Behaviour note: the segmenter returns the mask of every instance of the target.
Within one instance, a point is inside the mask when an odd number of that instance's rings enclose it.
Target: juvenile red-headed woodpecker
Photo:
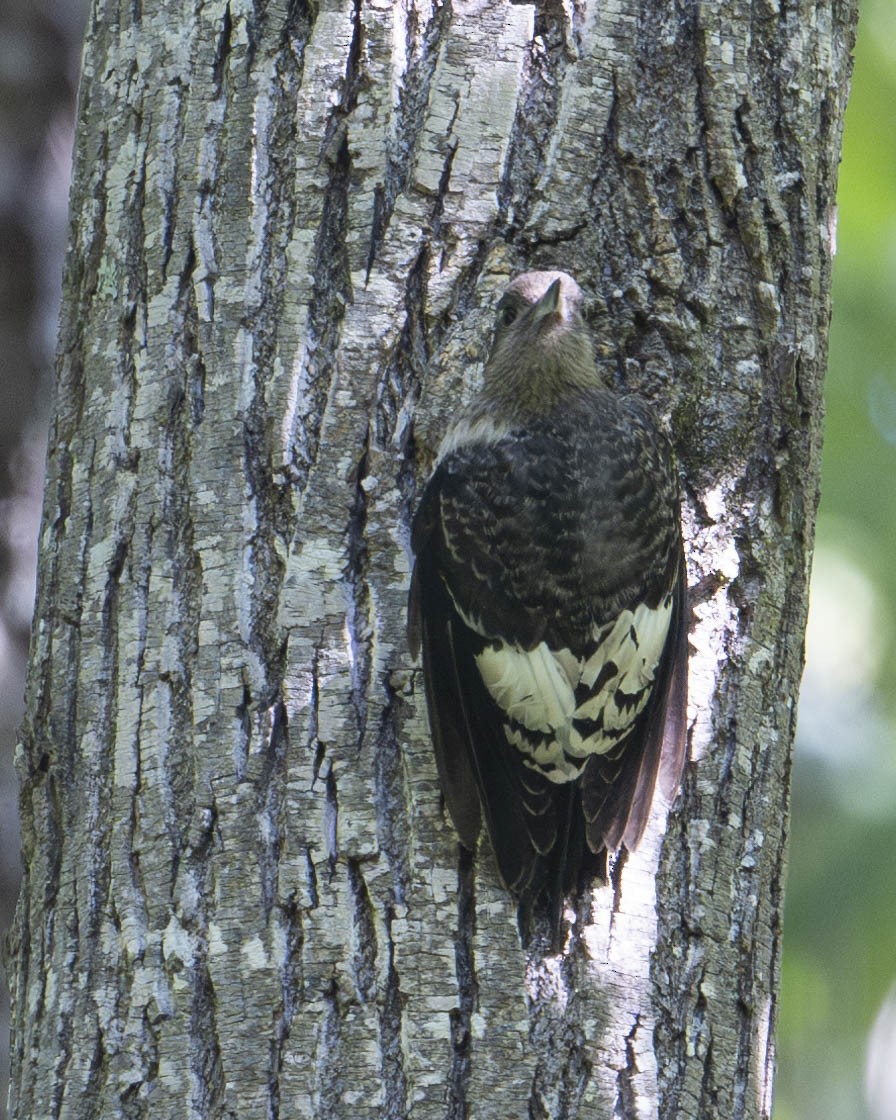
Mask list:
[[[584,296],[576,281],[562,272],[528,272],[513,280],[500,302],[494,340],[480,392],[445,437],[413,524],[414,569],[409,608],[411,649],[421,647],[429,716],[443,795],[463,845],[474,849],[483,814],[502,876],[512,893],[529,904],[544,896],[558,917],[564,896],[599,866],[603,853],[635,848],[647,823],[658,774],[668,795],[678,786],[684,755],[687,661],[686,587],[677,480],[670,446],[645,401],[604,386],[581,312]]]

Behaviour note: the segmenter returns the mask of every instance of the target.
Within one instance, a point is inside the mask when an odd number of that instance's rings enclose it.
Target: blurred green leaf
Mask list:
[[[806,704],[820,703],[816,692],[806,689],[795,765],[790,860],[785,918],[775,1120],[862,1120],[868,1115],[862,1098],[866,1035],[896,975],[896,805],[888,812],[874,773],[892,775],[896,760],[896,641],[884,645],[884,660],[837,720],[815,719]],[[878,613],[870,625],[896,634],[896,336],[896,3],[892,0],[866,0],[862,5],[852,92],[847,113],[839,191],[839,246],[834,268],[834,303],[826,397],[827,415],[817,544],[847,556],[877,588]],[[825,649],[828,662],[836,665],[837,650]],[[863,811],[865,802],[877,804],[876,815]],[[828,739],[813,744],[809,730]]]

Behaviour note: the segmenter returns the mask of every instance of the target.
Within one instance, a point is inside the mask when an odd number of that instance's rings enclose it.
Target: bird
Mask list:
[[[646,827],[658,779],[670,800],[678,786],[685,757],[687,686],[687,589],[677,469],[669,440],[645,399],[604,382],[583,315],[585,295],[574,277],[559,271],[528,271],[512,279],[497,305],[497,319],[480,391],[445,434],[412,523],[413,566],[408,605],[408,637],[413,657],[420,655],[433,745],[443,798],[462,845],[475,852],[484,817],[503,883],[520,904],[521,931],[541,906],[558,932],[565,899],[589,880],[606,874],[608,856],[635,849]]]

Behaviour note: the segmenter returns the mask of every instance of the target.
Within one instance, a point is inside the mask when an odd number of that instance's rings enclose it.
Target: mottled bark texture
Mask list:
[[[14,1117],[216,1117],[623,1120],[769,1116],[789,777],[819,463],[835,183],[854,17],[852,0],[563,3],[209,2],[96,0],[88,32],[28,706],[20,750],[25,877],[14,935]],[[618,382],[643,391],[667,417],[681,460],[693,608],[689,769],[668,823],[659,805],[641,849],[579,905],[579,932],[561,958],[521,949],[513,909],[485,844],[475,859],[462,852],[441,807],[420,682],[405,643],[409,519],[439,436],[481,372],[496,295],[513,271],[566,268],[585,286],[600,360]]]

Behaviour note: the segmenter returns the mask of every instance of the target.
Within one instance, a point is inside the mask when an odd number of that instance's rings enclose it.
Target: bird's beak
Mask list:
[[[559,312],[561,319],[563,315],[563,308],[561,288],[561,280],[558,278],[552,283],[533,309],[533,324],[537,325],[547,318]]]

